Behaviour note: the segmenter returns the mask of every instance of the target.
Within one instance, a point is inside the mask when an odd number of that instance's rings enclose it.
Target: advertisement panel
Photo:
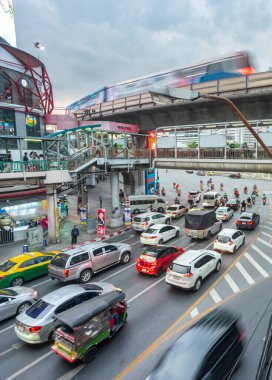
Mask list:
[[[99,208],[97,210],[97,235],[100,236],[104,236],[105,234],[105,230],[106,214],[105,209]]]
[[[9,44],[15,47],[16,47],[16,38],[15,27],[14,18],[13,1],[11,0],[0,0],[0,36],[6,40]]]

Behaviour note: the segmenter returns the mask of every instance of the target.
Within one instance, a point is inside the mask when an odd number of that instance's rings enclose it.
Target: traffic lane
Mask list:
[[[188,307],[190,307],[192,303],[196,301],[201,294],[218,278],[220,273],[210,277],[204,282],[203,287],[198,294],[183,292],[178,289],[169,289],[167,285],[164,282],[164,278],[157,285],[153,287],[146,293],[140,296],[138,300],[133,301],[129,311],[129,313],[133,315],[131,323],[138,325],[138,319],[143,320],[141,315],[146,315],[148,321],[154,321],[153,311],[156,310],[156,317],[155,321],[156,329],[158,323],[162,329],[158,329],[158,336],[167,328],[170,322],[175,322],[176,316],[186,311]],[[157,334],[152,333],[150,339],[146,340],[150,330],[153,331],[153,326],[146,323],[144,329],[141,324],[136,328],[143,332],[140,341],[145,341],[150,344],[156,335]],[[39,359],[45,352],[39,348],[34,360]],[[128,275],[129,279],[125,279],[125,283],[131,282],[131,275]],[[138,345],[135,345],[135,351],[132,357],[137,354]],[[23,361],[20,360],[20,365],[24,364],[25,356],[23,354]],[[137,302],[140,302],[140,308],[136,307],[136,312],[134,305],[137,305]],[[148,276],[142,278],[149,281]],[[134,330],[130,338],[133,339]],[[128,274],[128,272],[121,272],[124,277],[124,273]],[[144,314],[142,310],[142,305],[145,310]],[[131,353],[127,359],[131,359]],[[21,349],[20,351],[20,359],[21,357]],[[39,362],[39,369],[41,364]]]

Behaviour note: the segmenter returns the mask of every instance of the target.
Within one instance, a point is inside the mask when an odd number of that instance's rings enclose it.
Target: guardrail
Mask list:
[[[61,170],[68,169],[68,162],[66,161],[55,161],[37,160],[33,160],[28,162],[20,161],[0,161],[0,173],[19,172],[35,172],[42,171]]]
[[[204,148],[196,149],[176,148],[178,149],[170,148],[157,148],[156,154],[156,158],[166,158],[189,159],[238,159],[242,160],[249,159],[254,159],[258,160],[265,159],[269,159],[269,158],[265,151],[261,148],[257,149],[251,148],[242,149],[238,148]]]
[[[196,84],[192,84],[182,88],[200,92],[203,94],[224,95],[244,94],[269,91],[272,91],[272,71],[260,73],[233,78],[223,79]],[[90,107],[83,110],[78,110],[74,115],[80,120],[87,120],[120,112],[130,111],[158,106],[162,106],[162,104],[156,102],[150,93],[143,93],[141,94],[135,95],[109,101],[90,106]],[[169,98],[165,104],[171,104],[187,102],[186,100]]]

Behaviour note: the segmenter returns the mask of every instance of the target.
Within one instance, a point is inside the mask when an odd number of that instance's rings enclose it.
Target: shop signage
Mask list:
[[[43,239],[44,241],[43,234],[43,230],[41,226],[37,226],[39,227],[30,228],[27,230],[28,242],[28,246],[30,251],[36,250],[41,248],[42,246],[43,248]]]
[[[100,236],[104,236],[105,234],[105,230],[106,214],[105,209],[99,208],[97,210],[97,235]]]

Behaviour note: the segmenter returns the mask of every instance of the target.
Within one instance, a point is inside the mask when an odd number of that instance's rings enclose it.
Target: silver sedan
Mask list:
[[[17,316],[16,320],[15,331],[18,338],[29,344],[38,344],[49,341],[49,342],[53,342],[55,329],[60,325],[55,320],[55,316],[62,312],[74,307],[97,296],[117,290],[115,286],[111,284],[103,282],[93,282],[95,283],[68,285],[64,286],[50,293],[43,297],[34,304],[25,312]]]
[[[31,288],[25,287],[16,286],[18,287],[12,287],[0,290],[0,321],[10,317],[16,315],[20,314],[28,309],[38,298],[38,292]]]

